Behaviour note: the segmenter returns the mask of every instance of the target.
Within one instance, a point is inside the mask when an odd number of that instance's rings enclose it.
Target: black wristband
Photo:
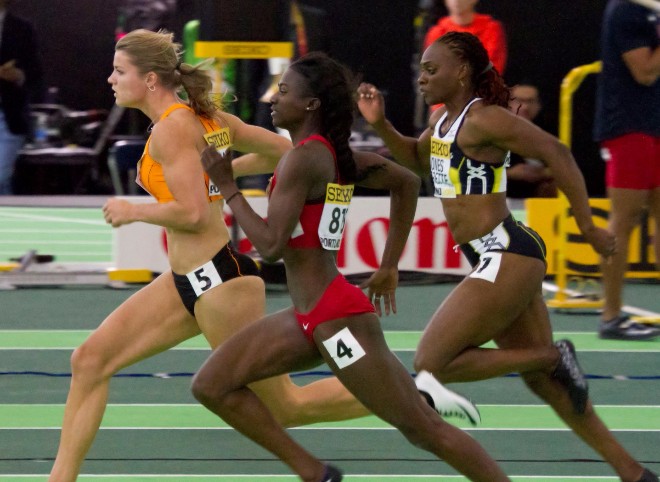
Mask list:
[[[237,191],[225,199],[225,204],[229,204],[229,202],[237,196],[242,194],[243,193],[239,190],[237,190]]]

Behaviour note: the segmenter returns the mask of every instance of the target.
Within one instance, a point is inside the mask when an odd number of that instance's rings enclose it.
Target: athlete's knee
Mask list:
[[[70,360],[72,372],[72,376],[77,378],[96,379],[102,379],[109,378],[112,374],[108,366],[108,362],[107,357],[96,349],[89,343],[85,342],[73,351]]]
[[[191,384],[191,392],[195,399],[205,406],[209,406],[217,396],[216,389],[212,383],[212,380],[206,374],[202,368],[193,376]]]
[[[205,370],[203,366],[193,377],[191,384],[191,391],[196,400],[197,400],[204,406],[209,407],[217,405],[223,398],[227,392],[223,384],[221,379],[213,375],[213,370]]]

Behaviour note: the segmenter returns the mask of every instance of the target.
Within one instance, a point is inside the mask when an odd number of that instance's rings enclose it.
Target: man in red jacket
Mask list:
[[[503,76],[507,58],[507,49],[505,32],[502,23],[488,15],[476,13],[475,7],[479,0],[445,0],[445,5],[450,15],[440,18],[436,24],[429,29],[425,37],[424,50],[434,41],[449,31],[467,32],[477,36],[486,49],[491,61],[499,74]]]

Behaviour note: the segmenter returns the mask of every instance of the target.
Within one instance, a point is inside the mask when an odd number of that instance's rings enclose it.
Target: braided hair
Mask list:
[[[348,68],[321,52],[311,52],[292,63],[289,68],[301,75],[306,81],[311,96],[316,97],[320,100],[320,134],[328,139],[335,149],[340,177],[343,182],[354,182],[357,176],[356,165],[349,143],[355,107],[354,92],[356,87],[351,73]]]
[[[447,46],[456,56],[469,64],[471,68],[471,83],[474,88],[475,95],[482,98],[485,104],[501,106],[507,108],[510,97],[510,89],[490,61],[486,50],[480,40],[475,36],[469,33],[452,31],[441,36],[436,42]]]

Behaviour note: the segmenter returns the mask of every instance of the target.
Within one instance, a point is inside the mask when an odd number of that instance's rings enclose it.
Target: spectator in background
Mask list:
[[[162,29],[169,31],[174,31],[174,26],[179,0],[120,0],[118,8],[118,12],[115,30],[115,43],[129,32],[139,29],[144,29],[156,32]],[[141,114],[136,110],[130,108],[127,112],[128,134],[136,136],[144,135],[149,126],[149,119]]]
[[[162,29],[172,30],[172,25],[176,13],[177,5],[177,0],[123,0],[120,4],[116,29],[115,40],[117,41],[127,33],[133,30],[140,29],[144,29],[155,31]]]
[[[445,0],[445,5],[448,11],[449,15],[440,18],[436,24],[430,28],[426,34],[423,47],[426,49],[434,41],[449,31],[467,32],[477,36],[487,51],[490,59],[499,74],[503,76],[507,58],[507,49],[505,31],[501,22],[488,15],[478,13],[474,10],[479,0]]]
[[[556,197],[557,189],[551,172],[543,163],[535,159],[524,158],[518,154],[512,152],[510,158],[510,165],[507,169],[507,196],[513,198]],[[530,82],[522,82],[511,88],[511,98],[509,102],[509,107],[512,112],[533,123],[543,107],[538,88]]]
[[[631,232],[647,209],[655,221],[655,244],[656,262],[660,262],[660,140],[660,75],[659,20],[660,8],[653,9],[659,2],[643,2],[639,0],[609,0],[604,13],[601,41],[603,67],[598,79],[594,133],[595,140],[601,144],[601,154],[606,163],[606,178],[607,194],[611,201],[609,228],[617,238],[618,251],[609,262],[602,261],[602,268],[605,302],[599,332],[601,338],[641,340],[657,337],[660,332],[657,328],[633,322],[621,312],[624,279],[627,268],[629,239]]]
[[[16,160],[30,130],[29,103],[38,98],[42,90],[42,69],[38,49],[35,29],[29,21],[9,12],[10,0],[0,0],[0,195],[12,195],[12,178]]]

